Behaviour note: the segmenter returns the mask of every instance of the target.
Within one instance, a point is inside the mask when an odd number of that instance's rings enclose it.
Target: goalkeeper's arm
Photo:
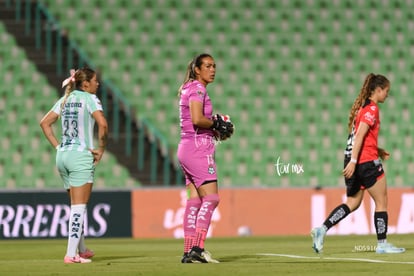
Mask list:
[[[200,102],[195,101],[191,101],[189,105],[190,107],[190,111],[192,123],[196,126],[202,128],[212,128],[213,124],[214,124],[213,120],[211,120],[204,116],[203,111],[203,104]]]

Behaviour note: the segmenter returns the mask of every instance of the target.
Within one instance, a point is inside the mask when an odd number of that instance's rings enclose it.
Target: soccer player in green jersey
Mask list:
[[[78,70],[71,70],[71,76],[63,82],[62,87],[66,87],[64,96],[59,99],[48,113],[42,118],[40,125],[46,138],[57,151],[56,158],[56,163],[58,170],[70,197],[71,205],[68,232],[68,243],[67,250],[63,263],[90,263],[94,253],[85,247],[83,232],[83,225],[87,204],[91,194],[95,167],[103,156],[107,141],[108,126],[103,111],[101,103],[96,94],[99,85],[96,72],[88,68],[83,68]],[[61,118],[61,137],[60,142],[54,134],[52,125]],[[98,127],[98,148],[93,145],[93,133],[95,121]]]

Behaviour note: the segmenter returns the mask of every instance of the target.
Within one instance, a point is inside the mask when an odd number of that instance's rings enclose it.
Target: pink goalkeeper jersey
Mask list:
[[[210,119],[212,118],[213,109],[212,104],[205,87],[199,81],[195,80],[189,82],[184,85],[181,92],[179,105],[180,107],[180,119],[181,135],[181,139],[190,138],[194,138],[195,134],[205,134],[213,137],[213,131],[209,129],[199,128],[194,125],[191,120],[190,108],[189,107],[191,101],[197,101],[203,103],[203,112],[204,116]]]

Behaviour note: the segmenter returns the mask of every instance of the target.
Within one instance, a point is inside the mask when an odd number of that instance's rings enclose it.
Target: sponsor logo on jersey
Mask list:
[[[374,123],[375,121],[375,114],[373,114],[369,112],[368,112],[364,114],[364,118],[368,121]]]
[[[70,103],[65,103],[65,108],[69,108],[73,107],[82,108],[82,103],[80,102],[68,102]]]

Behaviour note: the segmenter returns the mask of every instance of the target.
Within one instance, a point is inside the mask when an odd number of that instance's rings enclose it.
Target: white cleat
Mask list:
[[[311,230],[311,236],[313,240],[313,245],[312,247],[316,253],[322,253],[323,250],[324,238],[326,234],[326,230],[322,227],[317,227]]]
[[[378,243],[376,250],[376,253],[379,254],[396,254],[405,252],[405,248],[400,248],[396,247],[390,243],[386,243],[388,242],[384,243]]]
[[[215,259],[213,259],[210,252],[205,250],[204,251],[202,254],[205,259],[205,261],[206,259],[208,263],[219,263],[219,261]]]

